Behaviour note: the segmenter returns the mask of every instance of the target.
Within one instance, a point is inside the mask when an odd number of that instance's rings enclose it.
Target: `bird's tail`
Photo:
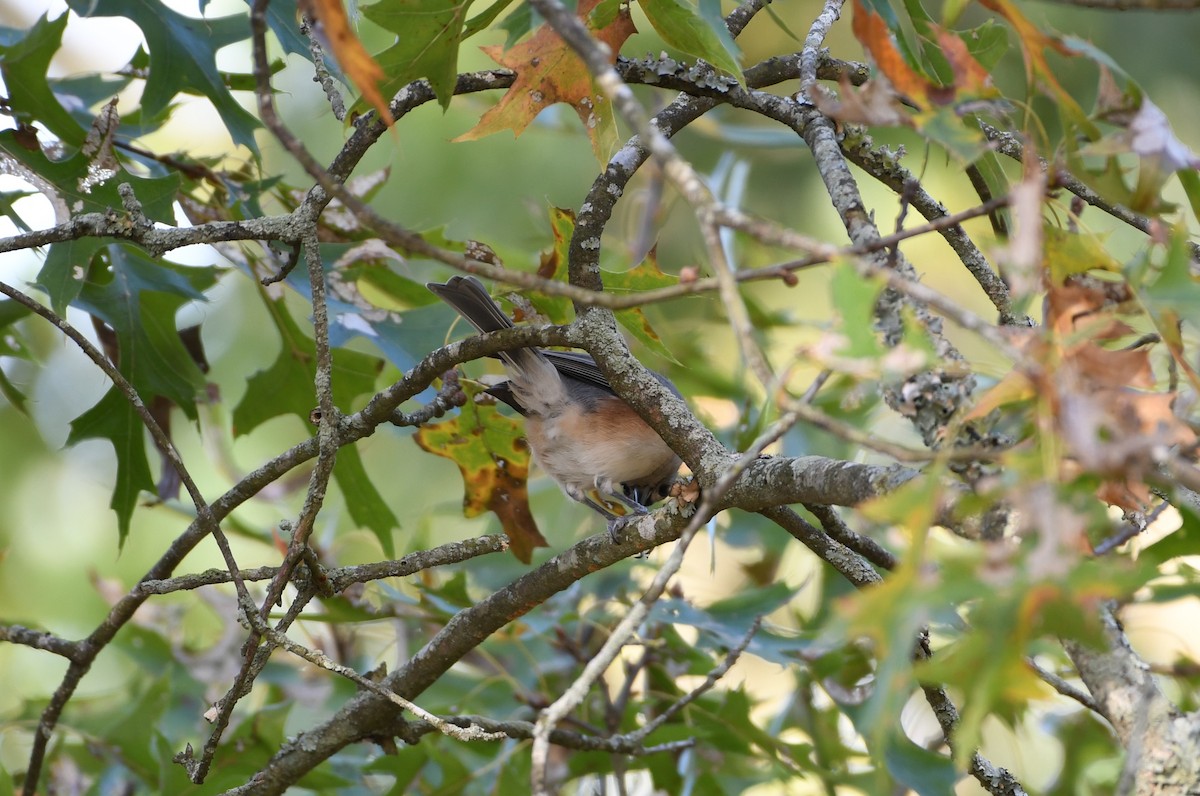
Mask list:
[[[546,414],[566,400],[565,387],[557,371],[551,363],[538,349],[530,347],[498,353],[509,372],[510,380],[507,384],[517,403],[501,398],[523,413]],[[451,306],[480,332],[485,333],[511,328],[515,325],[501,310],[481,282],[470,276],[453,276],[445,283],[427,283],[428,289]]]
[[[513,327],[513,323],[500,309],[480,281],[470,276],[453,276],[445,283],[427,283],[427,288],[452,307],[481,333],[486,333]]]

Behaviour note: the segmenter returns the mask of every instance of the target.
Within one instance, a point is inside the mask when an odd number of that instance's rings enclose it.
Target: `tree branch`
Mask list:
[[[1200,778],[1200,713],[1183,714],[1162,694],[1149,668],[1132,649],[1114,613],[1114,606],[1108,605],[1100,610],[1105,646],[1097,649],[1076,641],[1064,641],[1064,647],[1094,699],[1100,713],[1109,721],[1127,752],[1122,780],[1134,794],[1193,793]]]

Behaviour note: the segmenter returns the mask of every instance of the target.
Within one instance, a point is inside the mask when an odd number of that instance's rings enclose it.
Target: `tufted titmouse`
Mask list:
[[[609,508],[615,501],[634,514],[646,514],[646,506],[665,498],[676,478],[681,460],[629,405],[619,398],[590,355],[584,353],[524,348],[499,353],[510,379],[486,390],[526,417],[526,435],[535,460],[571,497],[605,516],[610,534],[614,534],[627,520]],[[426,286],[484,334],[514,326],[477,279],[467,276],[453,276],[446,284],[430,283]],[[680,393],[665,376],[652,374],[678,397]],[[599,501],[588,494],[595,489]]]

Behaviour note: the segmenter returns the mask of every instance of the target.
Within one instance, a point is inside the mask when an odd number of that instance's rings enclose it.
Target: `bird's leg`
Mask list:
[[[623,515],[614,514],[604,503],[595,500],[584,493],[578,501],[588,506],[601,515],[606,519],[606,527],[611,541],[615,544],[619,542],[620,531],[636,516],[631,514]],[[644,507],[640,513],[646,513]]]
[[[635,499],[618,490],[612,480],[596,478],[592,490],[584,490],[579,486],[563,487],[569,497],[591,509],[604,518],[608,531],[608,536],[614,544],[618,543],[620,534],[626,525],[641,516],[645,516],[651,512]],[[613,509],[619,507],[624,509],[624,514],[618,514]]]
[[[585,490],[577,486],[566,490],[569,497],[587,506],[605,518],[607,530],[611,540],[616,544],[619,540],[619,535],[622,529],[636,517],[645,515],[649,512],[645,507],[613,489],[613,484],[596,479],[594,486],[595,497],[591,495],[592,490]],[[628,513],[618,514],[612,510],[618,505],[625,509]]]
[[[606,480],[598,477],[593,484],[598,494],[626,508],[632,514],[641,516],[649,513],[647,507],[637,500],[635,496],[630,494],[624,485],[614,483],[612,480]]]
[[[609,480],[604,480],[597,478],[594,483],[598,495],[609,499],[627,509],[627,513],[619,516],[608,512],[604,512],[607,516],[607,528],[610,538],[614,544],[618,542],[620,533],[628,524],[636,519],[649,513],[648,509],[635,499],[625,493],[624,487],[616,484]]]

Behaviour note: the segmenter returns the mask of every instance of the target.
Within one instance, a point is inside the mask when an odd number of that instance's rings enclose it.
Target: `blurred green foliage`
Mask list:
[[[667,793],[973,793],[963,773],[975,745],[1046,793],[1111,793],[1120,773],[1120,751],[1098,718],[1057,698],[1026,664],[1066,668],[1057,636],[1097,641],[1097,608],[1108,599],[1169,603],[1195,594],[1198,517],[1184,507],[1166,539],[1140,552],[1094,560],[1066,542],[1048,550],[1046,526],[1005,550],[966,542],[933,524],[941,490],[932,476],[842,518],[902,558],[882,584],[860,593],[760,515],[731,511],[716,518],[670,597],[657,603],[632,644],[574,715],[569,729],[592,736],[633,732],[680,700],[744,643],[734,672],[656,729],[646,744],[696,743],[638,757],[564,749],[560,776],[579,794],[613,786],[606,776]],[[963,167],[977,159],[997,195],[1021,181],[1021,166],[990,151],[971,120],[992,112],[1043,157],[1068,163],[1106,195],[1155,217],[1157,242],[1095,210],[1070,221],[1069,197],[1053,194],[1044,206],[1052,282],[1087,271],[1130,287],[1129,323],[1163,337],[1187,380],[1198,288],[1188,264],[1197,200],[1187,168],[1149,176],[1148,157],[1126,145],[1120,120],[1063,113],[1065,96],[1091,114],[1109,68],[1121,97],[1151,98],[1189,147],[1200,124],[1198,15],[1112,14],[1054,4],[1020,6],[1037,31],[1070,34],[1081,55],[1047,54],[1056,90],[1028,76],[1013,20],[982,5],[928,9],[914,1],[871,4],[905,63],[923,82],[955,89],[952,104],[919,108],[908,126],[871,128],[872,143],[905,152],[902,162],[947,208],[977,203]],[[275,145],[250,109],[247,10],[235,1],[183,8],[158,2],[69,2],[69,10],[0,8],[0,72],[5,86],[1,207],[7,235],[126,206],[116,186],[128,182],[151,222],[245,222],[296,207],[313,181]],[[215,498],[272,457],[310,437],[316,350],[304,264],[277,286],[261,285],[290,255],[245,242],[151,256],[130,243],[86,237],[6,256],[4,282],[37,290],[49,306],[95,338],[148,405],[155,402],[202,493]],[[160,467],[129,403],[49,326],[12,301],[0,305],[0,626],[26,625],[71,640],[89,635],[196,515],[191,503],[155,486]],[[512,44],[541,24],[523,1],[479,5],[388,0],[365,7],[357,32],[390,71],[385,93],[427,76],[438,98],[412,111],[364,157],[354,187],[380,213],[455,253],[481,241],[509,268],[564,279],[573,219],[598,171],[592,148],[574,113],[558,104],[537,117],[523,134],[455,143],[500,96],[499,90],[450,98],[456,73],[495,67],[479,46]],[[151,599],[96,660],[53,730],[44,790],[77,793],[215,793],[243,785],[278,752],[350,700],[356,686],[277,652],[237,711],[208,780],[194,786],[173,756],[207,739],[206,712],[231,684],[244,639],[231,589],[222,585]],[[883,386],[912,362],[938,367],[931,343],[910,327],[897,366],[870,325],[882,286],[844,262],[743,286],[755,338],[785,377],[778,388],[800,396],[826,366],[833,371],[812,404],[828,417],[898,444],[919,446],[920,435],[882,402]],[[418,697],[431,713],[527,721],[570,685],[653,575],[662,555],[600,570],[505,626]],[[337,207],[321,220],[321,254],[328,278],[335,403],[351,412],[460,330],[420,285],[450,269],[402,250],[363,245],[374,236]],[[496,518],[463,519],[463,489],[455,463],[421,452],[404,429],[384,428],[341,452],[310,545],[328,567],[379,561],[500,529]],[[291,636],[361,672],[404,664],[458,612],[531,572],[506,555],[358,586],[309,605]],[[711,292],[617,314],[637,356],[673,379],[698,415],[730,449],[743,450],[779,415],[777,396],[751,380],[720,300]],[[674,140],[725,204],[826,242],[849,241],[806,147],[790,129],[720,106]],[[412,745],[349,744],[289,793],[525,793],[531,780],[529,742],[461,743],[431,733]],[[647,166],[626,187],[602,241],[607,288],[632,292],[668,286],[709,265],[693,211]],[[638,29],[621,52],[707,59],[727,72],[796,50],[818,6],[787,1],[758,16],[735,44],[717,24],[719,4],[650,0],[632,9]],[[1061,471],[1064,433],[1024,394],[995,425],[1036,450],[1019,449],[977,499],[981,514],[997,494],[1042,497],[1076,517],[1096,544],[1114,527],[1095,493],[1113,473]],[[20,644],[0,644],[0,796],[20,788],[38,720],[67,669],[62,659]],[[288,2],[269,3],[271,72],[282,116],[321,163],[329,163],[353,132],[325,107]],[[279,521],[298,516],[309,480],[307,466],[270,484],[223,523],[241,567],[279,563]],[[925,235],[902,246],[927,283],[971,313],[995,311],[942,239]],[[536,476],[528,500],[552,548],[534,552],[535,567],[600,528],[594,516]],[[831,431],[801,423],[780,439],[772,454],[888,461]],[[1012,369],[1010,357],[955,327],[947,331],[984,391]],[[925,683],[945,684],[961,710],[959,747],[949,755],[935,719],[912,698]],[[980,109],[992,92],[969,93],[936,37],[944,25],[988,73],[1002,102]],[[1145,652],[1172,672],[1181,705],[1195,705],[1194,639]],[[864,203],[885,235],[907,206],[887,187],[858,170]],[[729,232],[725,251],[741,270],[779,263],[791,254]],[[509,307],[569,322],[566,300],[528,292],[504,295]],[[865,50],[845,23],[826,42],[834,56],[858,60]],[[207,541],[183,559],[180,574],[225,565]],[[996,260],[1007,244],[977,218],[963,227]],[[92,37],[127,53],[122,64],[95,66]],[[913,666],[913,640],[927,630],[937,655]],[[635,95],[656,110],[672,95],[637,85]],[[588,19],[603,27],[619,5],[605,2]],[[202,358],[178,334],[198,325]],[[114,95],[120,116],[94,124]],[[97,20],[126,19],[117,36]],[[765,89],[787,96],[794,81]]]

